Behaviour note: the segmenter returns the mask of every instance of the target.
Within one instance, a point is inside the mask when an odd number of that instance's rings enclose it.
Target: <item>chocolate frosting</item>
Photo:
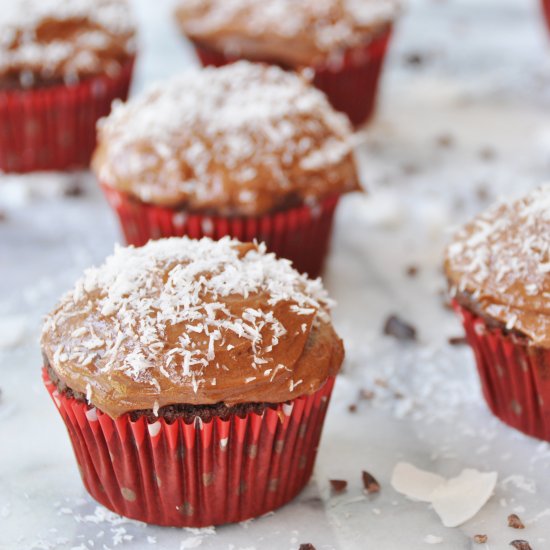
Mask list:
[[[459,231],[446,251],[445,270],[452,293],[461,304],[479,314],[501,323],[507,329],[527,336],[533,344],[550,349],[550,185],[546,185],[517,200],[498,204],[479,216]]]
[[[71,84],[88,77],[103,74],[114,77],[120,71],[121,66],[130,60],[135,50],[135,28],[128,3],[124,0],[9,0],[4,2],[0,11],[0,88],[33,88],[62,83]]]
[[[197,42],[227,54],[252,60],[270,60],[293,67],[312,66],[328,62],[335,62],[344,50],[370,40],[389,25],[398,12],[398,0],[192,0],[180,0],[176,13],[176,18],[183,33]]]
[[[352,131],[348,120],[332,108],[324,95],[299,76],[271,66],[240,62],[219,69],[211,68],[186,73],[125,104],[119,103],[100,126],[98,147],[93,160],[93,167],[100,181],[146,203],[224,215],[258,216],[294,204],[313,204],[331,195],[359,189],[353,154]]]
[[[41,340],[44,356],[60,381],[73,391],[84,394],[92,404],[113,418],[130,411],[149,409],[156,411],[161,407],[174,404],[204,405],[222,403],[230,406],[241,403],[280,403],[317,390],[340,369],[343,358],[343,347],[330,322],[329,311],[331,303],[319,279],[311,280],[295,271],[289,261],[276,259],[263,245],[245,244],[225,238],[220,241],[171,238],[152,242],[140,248],[118,248],[102,267],[90,269],[47,318]]]

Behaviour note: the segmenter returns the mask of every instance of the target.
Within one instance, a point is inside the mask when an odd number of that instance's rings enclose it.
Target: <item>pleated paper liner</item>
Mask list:
[[[392,31],[392,26],[388,25],[385,29],[376,35],[369,41],[344,52],[338,62],[312,68],[314,72],[313,81],[314,85],[325,93],[334,108],[345,113],[356,127],[366,123],[374,113],[379,81]],[[221,66],[235,61],[239,58],[229,56],[196,42],[194,44],[197,55],[204,66]],[[265,58],[264,62],[277,64],[289,68],[272,60]]]
[[[124,66],[116,77],[100,76],[92,77],[74,85],[60,85],[44,88],[25,90],[0,90],[0,171],[18,173],[84,168],[88,167],[96,142],[96,123],[98,119],[109,114],[114,98],[127,99],[133,69],[134,59]]]
[[[505,423],[520,431],[537,438],[550,441],[550,350],[545,349],[529,344],[528,339],[487,325],[486,321],[469,310],[455,303],[454,307],[462,318],[468,341],[474,352],[484,396],[492,412]]]
[[[187,424],[181,419],[169,424],[163,417],[151,424],[142,417],[134,423],[127,414],[115,420],[86,404],[58,393],[44,368],[43,380],[66,425],[85,487],[94,499],[120,515],[153,524],[182,527],[201,527],[236,522],[260,516],[289,502],[305,487],[311,477],[326,411],[335,379],[331,377],[320,390],[309,396],[300,397],[275,409],[266,409],[262,415],[251,413],[242,418],[235,415],[224,421],[218,417],[209,422],[203,422],[197,417],[194,423]]]
[[[151,239],[186,235],[196,239],[207,236],[217,240],[228,235],[244,242],[255,240],[266,243],[268,249],[281,257],[289,259],[293,262],[295,268],[311,277],[317,277],[321,272],[329,248],[333,219],[339,196],[332,196],[322,201],[316,206],[303,205],[258,217],[228,217],[189,213],[171,208],[145,204],[107,185],[101,185],[112,208],[117,212],[127,244],[142,246]]]
[[[548,30],[550,31],[550,0],[541,0],[542,2],[542,7],[543,13]]]

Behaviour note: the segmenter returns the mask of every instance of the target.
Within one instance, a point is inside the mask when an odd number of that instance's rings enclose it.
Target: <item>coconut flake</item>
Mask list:
[[[497,480],[497,472],[480,472],[474,469],[465,469],[456,477],[448,479],[433,473],[419,469],[408,463],[400,462],[395,467],[392,475],[391,484],[394,489],[410,498],[430,503],[446,527],[456,527],[474,517],[492,496]]]

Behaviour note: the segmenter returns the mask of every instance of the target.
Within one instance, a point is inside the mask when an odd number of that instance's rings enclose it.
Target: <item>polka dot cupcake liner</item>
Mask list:
[[[268,249],[281,257],[289,259],[293,262],[295,268],[311,277],[316,277],[321,273],[329,246],[335,209],[339,200],[339,196],[332,196],[313,206],[304,205],[258,217],[227,217],[188,213],[181,210],[145,204],[126,194],[105,185],[101,185],[111,206],[118,215],[127,244],[142,246],[151,239],[186,235],[192,238],[201,238],[205,236],[218,239],[228,235],[244,242],[255,240],[266,243]]]
[[[377,98],[379,81],[392,32],[392,26],[388,25],[385,29],[373,37],[369,42],[345,51],[340,58],[324,65],[313,68],[313,84],[326,94],[334,108],[345,113],[356,127],[366,123],[372,116],[374,112]],[[224,53],[211,49],[195,41],[194,45],[197,55],[204,66],[221,66],[236,61],[238,58],[225,55]],[[267,58],[264,62],[274,62]]]
[[[58,85],[42,89],[20,90],[0,90],[0,170],[9,173],[26,173],[36,171],[62,170],[84,168],[88,167],[96,142],[96,121],[110,112],[112,100],[127,98],[134,63],[133,59],[123,67],[118,76],[113,78],[105,76],[92,77],[76,85]]]
[[[150,424],[143,418],[133,422],[127,413],[115,420],[86,404],[59,393],[43,369],[43,380],[66,425],[85,487],[93,498],[114,512],[127,517],[153,524],[182,527],[201,527],[236,522],[260,516],[289,502],[303,489],[311,477],[326,411],[335,379],[329,379],[321,389],[309,396],[303,396],[260,414],[250,413],[243,417],[233,416],[224,421],[219,417],[205,423],[197,417],[194,423],[187,424],[181,419],[169,424],[163,417]]]
[[[485,399],[490,409],[499,419],[516,429],[536,438],[550,441],[550,351],[530,344],[527,339],[488,325],[486,321],[469,310],[455,303],[454,307],[461,317],[465,328],[467,340],[473,349]]]
[[[550,32],[550,0],[542,0],[542,7],[543,13],[547,27]]]

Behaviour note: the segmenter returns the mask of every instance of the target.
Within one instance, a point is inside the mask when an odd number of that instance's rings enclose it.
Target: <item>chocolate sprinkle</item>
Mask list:
[[[410,324],[404,321],[396,315],[390,315],[385,323],[383,332],[387,335],[392,336],[399,340],[405,341],[416,340],[416,329]]]
[[[362,471],[362,478],[364,489],[368,494],[378,493],[380,490],[380,485],[376,479],[370,473],[366,471]]]
[[[477,544],[481,544],[486,543],[488,539],[487,535],[483,534],[476,534],[473,538],[474,542]]]
[[[449,337],[448,339],[448,343],[453,346],[463,345],[468,343],[467,338],[464,336],[458,336],[456,337]]]
[[[510,542],[510,546],[512,546],[518,550],[532,550],[532,548],[529,543],[525,540],[518,539]]]
[[[525,527],[523,523],[520,519],[516,514],[510,514],[507,519],[508,519],[508,526],[515,529],[524,529]]]
[[[352,404],[348,406],[348,411],[351,413],[355,413],[357,410],[357,405],[353,404]]]
[[[80,197],[84,195],[85,193],[83,186],[79,183],[77,182],[73,182],[70,184],[65,188],[63,193],[65,197],[74,198]]]
[[[332,491],[337,494],[344,492],[347,488],[347,486],[348,482],[346,480],[332,479],[328,481],[330,482]]]
[[[436,140],[437,145],[443,148],[447,148],[451,147],[454,143],[453,137],[449,134],[443,134],[439,136],[438,136]]]
[[[315,546],[310,543],[304,543],[300,545],[299,550],[316,550]]]
[[[409,277],[415,277],[418,273],[419,272],[419,268],[415,265],[411,265],[406,268],[406,275]]]

